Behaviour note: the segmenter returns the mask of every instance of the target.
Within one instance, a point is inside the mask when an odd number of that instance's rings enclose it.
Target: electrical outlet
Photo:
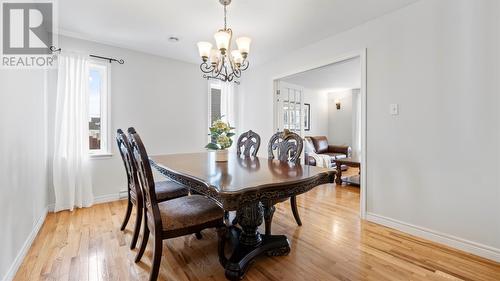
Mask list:
[[[399,105],[397,104],[390,104],[390,114],[394,116],[397,115],[399,115]]]

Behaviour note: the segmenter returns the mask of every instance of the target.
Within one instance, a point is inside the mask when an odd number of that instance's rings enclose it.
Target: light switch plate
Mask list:
[[[398,115],[399,113],[399,105],[397,104],[390,104],[390,114],[393,115]]]

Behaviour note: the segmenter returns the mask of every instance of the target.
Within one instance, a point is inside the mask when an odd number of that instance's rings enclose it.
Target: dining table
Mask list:
[[[214,201],[226,212],[236,211],[236,218],[237,226],[227,222],[228,227],[223,231],[219,231],[219,261],[224,268],[226,278],[230,280],[241,280],[255,259],[260,255],[277,256],[289,255],[290,249],[290,244],[286,236],[273,234],[268,235],[259,233],[258,228],[262,223],[267,211],[266,207],[272,202],[278,202],[287,198],[304,193],[320,185],[334,182],[336,170],[258,157],[241,156],[230,152],[226,162],[217,162],[213,152],[201,152],[197,153],[173,154],[150,156],[150,163],[161,174],[175,181],[188,187],[192,193],[202,194]],[[228,240],[232,242],[232,252],[227,258],[224,253],[224,245]],[[233,235],[231,239],[226,239],[229,233]]]

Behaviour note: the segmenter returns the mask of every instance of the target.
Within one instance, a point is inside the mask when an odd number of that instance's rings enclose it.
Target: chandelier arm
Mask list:
[[[208,73],[212,72],[213,68],[214,67],[212,67],[206,62],[202,62],[204,63],[200,64],[200,70],[204,73]]]
[[[229,58],[231,69],[232,67],[233,71],[236,69],[238,69],[238,67],[234,60],[235,59],[231,57]]]
[[[214,67],[214,69],[213,73],[217,74],[218,72],[219,74],[220,68],[220,63],[218,60],[216,64]]]
[[[221,60],[220,64],[219,62],[219,67],[213,72],[211,78],[217,79],[223,81],[224,81],[223,79],[224,75],[223,71],[224,71],[223,65],[223,61]]]
[[[225,76],[225,74],[227,71],[225,65],[226,64],[225,60],[225,56],[221,56],[220,65],[219,71],[218,72],[218,76]]]
[[[226,57],[223,55],[221,55],[220,64],[220,71],[222,72],[224,67],[226,63]]]
[[[216,73],[218,74],[213,77],[213,78],[218,79],[222,81],[222,79],[221,72],[218,72],[220,73]]]
[[[241,76],[241,71],[237,68],[235,69],[233,69],[232,75],[238,78],[242,77]]]
[[[232,29],[228,28],[230,29],[226,29],[227,31],[230,35],[228,44],[228,48],[224,57],[227,57],[227,60],[232,69],[234,69],[234,64],[231,53],[232,48],[231,47],[233,33],[232,35]]]
[[[232,81],[233,81],[234,76],[234,72],[232,72],[228,75],[227,76],[227,81],[231,82]]]
[[[200,70],[204,73],[209,73],[213,72],[214,68],[214,66],[210,65],[206,62],[203,62],[200,66]]]
[[[217,62],[214,73],[218,75],[221,72],[223,63],[224,63],[224,60],[222,56],[221,58],[217,60]]]
[[[241,70],[239,71],[244,71],[248,69],[249,65],[249,61],[248,60],[244,60],[239,69]]]

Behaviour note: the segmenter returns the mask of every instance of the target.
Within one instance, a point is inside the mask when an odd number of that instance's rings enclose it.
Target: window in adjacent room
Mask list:
[[[108,82],[109,78],[109,67],[107,63],[100,63],[96,62],[90,64],[89,71],[89,88],[88,109],[89,147],[90,155],[103,155],[110,154],[109,131],[108,132],[109,116],[110,115],[109,108],[109,86]]]
[[[216,85],[211,85],[210,92],[210,104],[209,108],[210,116],[209,125],[210,125],[215,121],[219,119],[224,115],[223,108],[221,107],[222,103],[222,95],[220,87],[214,86]]]

